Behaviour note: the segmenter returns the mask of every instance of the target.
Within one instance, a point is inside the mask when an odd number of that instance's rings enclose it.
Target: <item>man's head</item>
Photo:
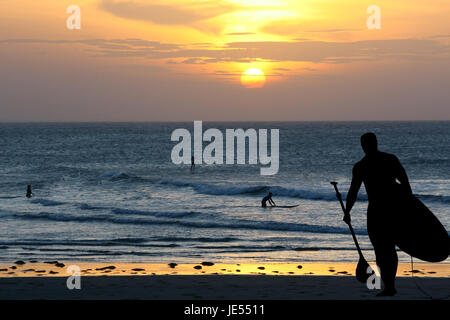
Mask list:
[[[378,151],[378,144],[376,136],[374,133],[368,132],[370,133],[366,133],[361,136],[361,145],[363,150],[366,154],[370,154],[374,153]]]
[[[269,196],[272,197],[272,192],[269,192]]]

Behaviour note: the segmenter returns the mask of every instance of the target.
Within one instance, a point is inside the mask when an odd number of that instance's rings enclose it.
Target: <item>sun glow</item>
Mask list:
[[[264,87],[266,80],[266,78],[264,72],[257,68],[248,68],[241,76],[241,81],[242,85],[246,88],[260,88]]]

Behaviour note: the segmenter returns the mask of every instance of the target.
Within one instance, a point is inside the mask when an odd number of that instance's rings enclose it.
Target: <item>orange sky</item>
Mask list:
[[[332,1],[328,0],[219,0],[213,1],[153,0],[0,0],[0,121],[146,121],[237,120],[415,120],[450,119],[449,71],[450,7],[447,0],[407,0],[367,2],[359,0]],[[74,4],[81,8],[81,30],[70,30],[66,28],[67,7]],[[381,8],[381,30],[368,30],[366,8],[374,4]],[[247,86],[241,76],[249,69],[263,71],[265,82],[255,86]]]

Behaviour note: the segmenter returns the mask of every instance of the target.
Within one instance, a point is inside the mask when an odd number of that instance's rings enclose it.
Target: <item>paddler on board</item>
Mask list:
[[[265,208],[267,207],[267,202],[269,202],[269,203],[272,207],[276,205],[272,198],[273,195],[272,192],[268,192],[270,193],[262,199],[262,207]]]

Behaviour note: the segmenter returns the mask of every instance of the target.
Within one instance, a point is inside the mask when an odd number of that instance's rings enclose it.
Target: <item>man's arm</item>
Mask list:
[[[399,158],[395,158],[397,167],[396,174],[396,176],[398,180],[405,189],[408,194],[408,195],[412,195],[412,190],[409,181],[408,177],[405,170],[398,159]]]
[[[270,205],[276,206],[275,202],[271,199],[269,199],[269,202],[272,204]]]
[[[350,216],[350,212],[353,207],[354,203],[356,202],[358,193],[362,183],[362,179],[356,164],[353,168],[353,173],[351,185],[347,195],[346,204],[346,211],[344,215],[344,219],[343,220],[348,224],[351,220]]]

